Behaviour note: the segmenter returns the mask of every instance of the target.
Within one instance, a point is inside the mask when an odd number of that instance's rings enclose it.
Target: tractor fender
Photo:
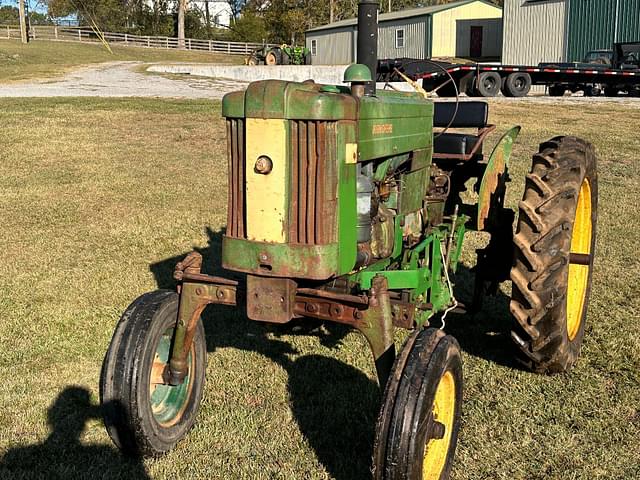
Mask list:
[[[485,231],[489,223],[487,220],[500,209],[503,207],[507,177],[508,165],[512,151],[513,145],[521,129],[521,126],[514,126],[504,134],[492,152],[483,175],[479,191],[477,223],[477,231]]]

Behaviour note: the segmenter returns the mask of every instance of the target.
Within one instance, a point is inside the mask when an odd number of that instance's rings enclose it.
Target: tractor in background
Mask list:
[[[576,363],[584,333],[593,268],[597,212],[596,156],[590,143],[574,137],[557,137],[542,143],[524,180],[525,192],[517,213],[504,206],[510,156],[521,127],[508,128],[491,152],[485,155],[485,140],[492,131],[486,102],[435,102],[419,94],[377,90],[373,80],[377,59],[377,0],[359,0],[358,63],[347,68],[343,86],[268,80],[250,84],[246,90],[226,95],[222,109],[226,120],[229,174],[228,217],[221,255],[223,268],[241,274],[241,281],[204,273],[202,256],[195,251],[175,266],[176,289],[150,292],[136,299],[121,316],[103,363],[100,385],[105,424],[114,443],[125,452],[140,455],[161,455],[174,447],[194,423],[203,396],[207,352],[201,314],[208,305],[241,306],[251,320],[283,325],[303,316],[343,324],[362,332],[370,346],[383,395],[373,444],[372,478],[442,480],[449,477],[461,423],[463,392],[463,366],[459,342],[443,330],[448,313],[465,308],[456,295],[454,284],[466,231],[486,232],[492,240],[476,254],[476,300],[495,290],[501,281],[512,280],[512,337],[525,364],[535,372],[566,372]],[[398,353],[393,334],[397,328],[410,330]]]
[[[246,60],[246,65],[311,65],[311,53],[309,49],[305,47],[284,44],[279,46],[264,46],[254,51]]]

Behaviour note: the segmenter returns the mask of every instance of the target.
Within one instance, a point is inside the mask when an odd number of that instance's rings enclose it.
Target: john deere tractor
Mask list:
[[[534,157],[517,214],[503,206],[511,149],[521,128],[513,127],[504,134],[490,154],[484,155],[484,140],[494,127],[488,123],[488,105],[482,102],[434,103],[417,93],[378,91],[372,79],[377,57],[377,0],[359,1],[358,63],[347,68],[343,86],[269,80],[250,84],[245,91],[229,94],[222,100],[228,140],[228,217],[221,255],[223,268],[242,274],[239,281],[202,273],[202,256],[192,252],[175,267],[176,290],[145,293],[129,306],[118,323],[103,365],[100,387],[106,426],[115,444],[128,453],[158,455],[171,450],[193,425],[203,393],[206,359],[205,336],[200,314],[210,303],[244,307],[250,320],[282,324],[304,317],[345,324],[361,332],[370,344],[383,397],[375,433],[372,470],[374,479],[447,479],[452,466],[462,412],[463,370],[459,343],[441,328],[450,312],[464,308],[455,293],[453,281],[467,230],[487,232],[492,240],[477,254],[475,304],[504,280],[512,279],[513,338],[524,363],[537,372],[565,372],[575,364],[584,333],[594,257],[597,202],[596,156],[591,144],[574,137],[557,137],[543,143]],[[393,332],[397,327],[411,331],[396,355]]]
[[[307,48],[303,46],[299,46],[283,44],[279,46],[264,46],[255,50],[251,54],[246,60],[247,65],[311,65],[311,51]]]

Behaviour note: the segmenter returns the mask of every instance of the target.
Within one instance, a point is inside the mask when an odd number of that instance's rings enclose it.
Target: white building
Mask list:
[[[196,7],[197,8],[204,12],[207,4],[208,4],[209,13],[211,21],[214,26],[228,28],[231,20],[231,10],[227,1],[225,0],[208,0],[206,3],[205,0],[188,0],[189,7],[192,8]],[[153,7],[153,0],[145,0],[150,7]],[[174,8],[177,0],[169,3],[170,8]]]

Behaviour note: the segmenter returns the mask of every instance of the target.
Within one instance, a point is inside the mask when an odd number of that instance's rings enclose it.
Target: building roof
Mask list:
[[[485,0],[458,0],[447,4],[435,5],[426,7],[407,9],[389,13],[381,13],[378,18],[379,22],[382,22],[413,17],[432,15],[449,9],[463,6],[479,1],[488,5],[494,7],[498,10],[502,10],[500,7]],[[357,25],[357,18],[352,18],[320,26],[307,30],[307,32],[311,32],[338,28]]]

